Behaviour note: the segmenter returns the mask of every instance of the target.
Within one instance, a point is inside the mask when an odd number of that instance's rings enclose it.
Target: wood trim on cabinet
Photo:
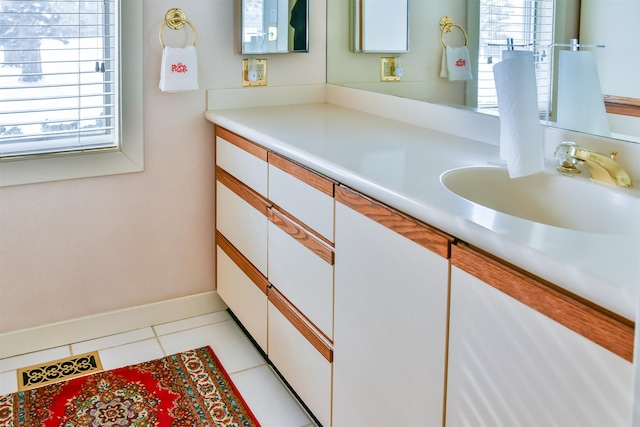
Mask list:
[[[283,315],[309,342],[329,363],[333,363],[333,345],[330,339],[317,329],[314,324],[310,321],[289,301],[278,291],[275,287],[271,286],[268,291],[268,299]]]
[[[260,273],[260,271],[243,256],[240,251],[233,246],[217,229],[215,237],[216,241],[216,245],[222,249],[257,287],[266,295],[269,284],[268,279]]]
[[[305,228],[274,208],[268,209],[268,219],[279,228],[315,254],[331,265],[334,265],[334,250],[321,241],[314,235],[308,232]]]
[[[291,221],[295,223],[297,226],[306,231],[306,233],[323,243],[330,248],[334,248],[334,243],[303,222],[289,212],[278,205],[272,203],[271,208],[275,209],[281,214],[286,217]]]
[[[634,346],[634,323],[620,316],[566,291],[557,286],[529,274],[466,245],[455,244],[451,250],[451,263],[456,266],[519,301],[628,361],[632,362]]]
[[[271,206],[270,202],[252,189],[244,184],[236,178],[218,166],[215,167],[216,180],[223,184],[242,199],[264,215],[267,216],[268,211]]]
[[[336,182],[292,161],[281,156],[273,152],[268,152],[268,163],[295,177],[325,194],[331,197],[334,197],[334,187]]]
[[[384,226],[441,256],[448,259],[450,256],[450,245],[454,240],[452,237],[430,226],[410,217],[405,214],[398,211],[349,188],[339,185],[336,189],[336,201],[341,203],[362,214]]]
[[[604,101],[607,113],[631,116],[640,117],[640,98],[635,98],[618,96],[608,95],[604,95]]]
[[[224,128],[219,126],[215,126],[215,136],[219,137],[253,155],[266,162],[268,155],[267,156],[268,150],[267,149],[252,142]]]

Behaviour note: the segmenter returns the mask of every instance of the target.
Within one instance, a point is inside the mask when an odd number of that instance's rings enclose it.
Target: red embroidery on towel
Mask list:
[[[179,63],[171,65],[171,72],[174,73],[185,73],[188,71],[187,66],[179,62]]]
[[[464,59],[459,59],[455,62],[455,66],[458,67],[465,67],[466,65],[466,60]]]

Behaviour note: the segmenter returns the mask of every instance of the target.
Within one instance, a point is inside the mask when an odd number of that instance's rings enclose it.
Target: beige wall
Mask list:
[[[238,0],[144,0],[144,96],[145,172],[139,173],[0,188],[0,333],[7,332],[208,291],[214,289],[213,203],[213,126],[202,118],[206,103],[206,89],[241,87],[241,62],[234,23],[238,15],[232,8]],[[158,34],[167,9],[181,7],[198,32],[198,49],[200,91],[168,95],[157,90],[161,53]],[[325,0],[311,0],[310,54],[268,55],[269,86],[323,84],[325,80]],[[182,37],[176,31],[164,29],[164,42],[171,46]]]

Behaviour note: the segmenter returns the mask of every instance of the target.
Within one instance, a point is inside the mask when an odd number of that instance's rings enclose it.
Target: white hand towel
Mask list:
[[[493,68],[500,118],[500,158],[506,162],[510,178],[515,178],[530,175],[544,170],[544,156],[542,138],[542,130],[539,119],[535,67],[531,51],[528,55],[517,55],[496,64]]]
[[[165,47],[163,50],[159,88],[163,91],[168,92],[179,92],[199,89],[198,80],[197,58],[195,46],[188,46],[184,48]]]
[[[441,72],[440,76],[443,78],[447,78],[451,81],[472,80],[472,76],[470,64],[470,59],[469,52],[466,46],[454,47],[446,46],[443,50]]]

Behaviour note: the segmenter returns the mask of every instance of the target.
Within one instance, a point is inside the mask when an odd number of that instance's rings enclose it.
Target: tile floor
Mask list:
[[[263,427],[311,427],[316,425],[280,380],[236,323],[226,311],[206,315],[72,344],[0,360],[0,395],[17,392],[17,383],[16,370],[20,368],[91,351],[98,351],[105,370],[112,369],[162,357],[206,345],[210,345],[260,423]]]

